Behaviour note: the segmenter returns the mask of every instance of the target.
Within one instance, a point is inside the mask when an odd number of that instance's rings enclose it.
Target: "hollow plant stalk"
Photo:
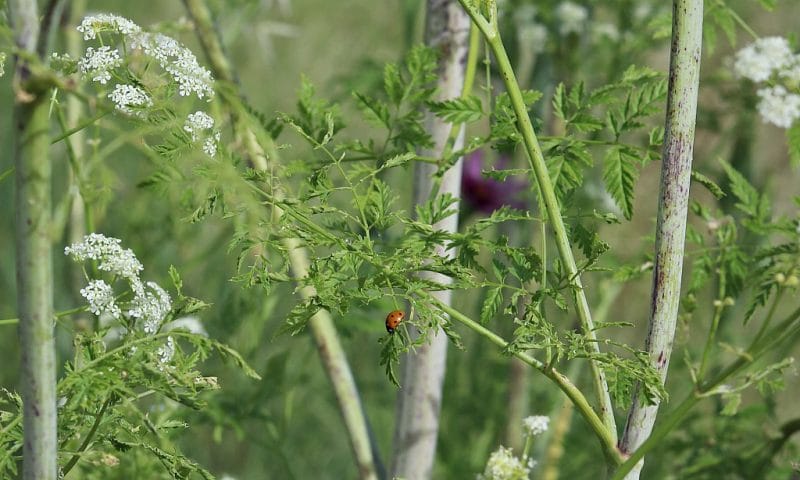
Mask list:
[[[701,51],[703,7],[703,0],[674,0],[673,7],[671,53],[666,121],[657,225],[655,258],[653,276],[651,313],[646,345],[652,367],[658,371],[663,384],[666,379],[673,343],[679,305],[694,137],[695,132]],[[641,386],[637,386],[620,446],[622,454],[629,454],[638,448],[650,435],[658,412],[658,401],[649,406],[643,397]],[[625,478],[629,480],[638,479],[643,464],[641,460]]]
[[[18,48],[14,77],[15,102],[13,116],[14,153],[16,174],[16,213],[15,234],[20,346],[22,359],[20,378],[23,407],[23,425],[24,433],[22,478],[26,480],[56,480],[57,474],[56,355],[54,338],[53,307],[53,278],[51,247],[51,171],[49,152],[48,86],[37,79],[38,56],[36,52],[40,29],[36,2],[29,0],[11,0],[8,5],[16,44]]]
[[[549,222],[552,228],[558,253],[570,283],[574,304],[584,333],[595,352],[599,354],[599,348],[587,299],[566,231],[560,208],[537,137],[534,130],[517,80],[501,38],[498,27],[495,1],[482,2],[490,8],[478,8],[472,0],[458,0],[480,30],[493,53],[517,119],[518,128],[521,134],[531,169],[543,201]],[[598,403],[598,411],[612,438],[616,439],[617,435],[612,403],[604,372],[595,361],[590,360],[593,384]]]
[[[442,330],[431,333],[429,342],[404,357],[401,374],[401,388],[398,392],[395,420],[392,472],[393,477],[425,480],[430,478],[435,459],[448,341]],[[470,19],[454,0],[428,0],[426,6],[426,44],[438,52],[438,75],[437,82],[438,100],[452,99],[462,94],[469,47]],[[452,125],[429,113],[426,118],[426,130],[432,136],[434,147],[424,151],[420,155],[441,158],[451,142]],[[436,165],[416,162],[414,174],[413,201],[415,205],[427,202],[434,188]],[[461,158],[444,174],[437,195],[449,194],[456,198],[460,197],[462,163]],[[454,214],[436,224],[433,228],[453,232],[458,230],[458,215]],[[451,305],[451,290],[431,292],[440,302]],[[447,284],[450,278],[431,272],[419,274],[436,282]],[[437,245],[435,256],[454,257],[455,251]],[[459,149],[463,141],[463,128],[458,127],[452,148]]]
[[[359,478],[363,480],[378,480],[380,463],[376,449],[370,439],[368,423],[353,375],[329,312],[321,310],[307,322],[324,368],[332,384],[342,414],[357,466]],[[245,110],[239,99],[239,94],[232,68],[224,54],[218,34],[212,22],[210,12],[203,0],[184,0],[185,5],[196,26],[197,35],[211,65],[211,69],[217,79],[224,83],[221,97],[231,113],[235,132],[256,168],[264,170],[269,169],[268,156],[257,139],[266,137],[257,135],[252,129]],[[286,239],[286,247],[289,252],[292,271],[300,279],[308,274],[309,262],[307,252],[293,239]],[[305,288],[300,292],[305,298],[314,294],[313,288]],[[277,159],[277,151],[268,151],[271,162]],[[278,217],[283,214],[280,208],[275,208],[275,213]]]

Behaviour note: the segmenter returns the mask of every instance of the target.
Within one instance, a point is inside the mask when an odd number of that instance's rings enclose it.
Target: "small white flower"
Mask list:
[[[148,94],[142,89],[134,85],[124,84],[117,84],[112,92],[108,94],[108,98],[114,103],[117,109],[125,113],[142,117],[143,113],[141,109],[145,107],[150,107],[154,104]]]
[[[119,33],[127,36],[141,31],[140,27],[126,18],[110,14],[99,14],[85,17],[76,29],[83,34],[85,40],[95,39],[99,33],[106,31],[115,33]]]
[[[112,287],[102,280],[91,280],[87,286],[80,290],[80,294],[87,300],[90,311],[95,315],[99,316],[105,313],[116,319],[121,318],[121,312],[120,307],[116,304],[114,293]]]
[[[521,460],[515,456],[510,448],[500,446],[496,451],[491,454],[483,474],[477,477],[481,480],[527,480],[531,469]]]
[[[212,137],[208,137],[204,142],[203,147],[203,151],[210,157],[214,157],[216,154],[218,146],[218,143],[220,139],[220,133],[216,132]]]
[[[184,130],[191,134],[192,140],[196,141],[200,132],[212,129],[214,125],[214,121],[213,118],[203,111],[198,111],[188,115],[184,125]]]
[[[769,79],[774,72],[793,64],[794,56],[787,40],[781,37],[766,37],[757,40],[735,54],[734,71],[738,77],[750,79],[755,82],[760,82]]]
[[[159,368],[163,370],[166,365],[171,361],[174,355],[175,351],[175,344],[172,336],[168,336],[165,344],[157,349],[156,353],[158,357]]]
[[[111,78],[110,70],[120,66],[122,61],[117,50],[107,46],[103,46],[96,49],[92,47],[88,47],[85,53],[78,61],[78,66],[81,73],[85,75],[90,75],[93,81],[96,81],[102,84],[106,84]]]
[[[800,116],[800,95],[788,93],[782,85],[758,90],[757,94],[760,98],[757,109],[762,118],[765,122],[770,123],[782,128],[789,128]]]
[[[532,436],[536,436],[541,434],[547,431],[549,426],[549,417],[545,416],[528,416],[523,421],[523,425],[527,435]]]
[[[133,282],[132,285],[135,295],[129,306],[128,316],[142,320],[142,327],[145,333],[152,334],[156,333],[161,324],[172,308],[171,299],[167,292],[154,282],[148,282],[144,285],[139,282]]]
[[[2,52],[0,52],[0,76],[1,78],[4,74],[4,66],[6,58],[6,53]]]
[[[566,1],[559,4],[556,10],[556,17],[560,23],[559,28],[560,33],[565,36],[571,33],[579,34],[583,31],[584,25],[588,17],[588,12],[587,8],[570,1]]]

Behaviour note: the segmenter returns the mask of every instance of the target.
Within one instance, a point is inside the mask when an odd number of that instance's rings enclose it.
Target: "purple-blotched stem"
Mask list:
[[[679,305],[694,137],[695,129],[701,53],[703,6],[703,0],[675,0],[673,4],[673,19],[668,99],[656,238],[656,246],[649,329],[646,344],[652,366],[660,373],[661,379],[665,381],[671,355]],[[650,435],[658,412],[658,402],[648,406],[638,385],[620,446],[622,454],[629,454],[638,448]],[[625,478],[629,480],[638,479],[643,464],[641,460]]]

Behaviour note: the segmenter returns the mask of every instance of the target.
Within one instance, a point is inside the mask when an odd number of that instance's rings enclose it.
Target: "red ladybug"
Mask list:
[[[394,310],[387,315],[385,323],[387,331],[392,334],[403,319],[405,315],[403,311],[399,310]]]

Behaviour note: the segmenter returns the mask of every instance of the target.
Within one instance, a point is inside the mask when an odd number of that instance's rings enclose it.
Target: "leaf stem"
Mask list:
[[[537,370],[556,383],[556,384],[572,402],[587,422],[599,440],[606,457],[616,464],[620,464],[623,459],[616,447],[616,440],[580,390],[564,375],[557,370],[534,358],[522,352],[513,352],[514,356]],[[435,304],[452,318],[458,321],[496,345],[505,350],[509,344],[503,338],[461,312],[440,302],[429,294],[421,291],[420,295]]]

